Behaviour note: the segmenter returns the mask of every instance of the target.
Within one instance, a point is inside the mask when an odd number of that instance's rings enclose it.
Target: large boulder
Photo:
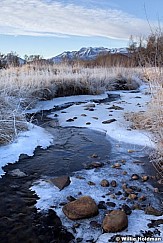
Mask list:
[[[113,233],[122,231],[123,230],[128,227],[128,220],[127,216],[125,212],[120,210],[114,210],[112,211],[106,215],[103,221],[103,222],[102,226],[105,232],[109,232]]]
[[[64,213],[68,218],[72,220],[76,220],[85,218],[89,218],[94,216],[98,214],[98,209],[97,205],[93,199],[89,196],[83,196],[79,198],[72,202],[67,203],[62,209]]]
[[[65,175],[66,176],[63,176],[52,178],[48,181],[53,184],[61,190],[63,189],[71,183],[70,177]]]

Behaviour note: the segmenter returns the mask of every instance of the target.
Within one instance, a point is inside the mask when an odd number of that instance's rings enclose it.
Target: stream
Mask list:
[[[161,200],[161,187],[158,183],[158,177],[156,172],[149,161],[150,148],[134,145],[115,140],[107,135],[106,137],[106,132],[97,131],[84,127],[68,126],[61,126],[57,116],[52,119],[48,116],[58,111],[63,113],[67,108],[71,108],[75,103],[70,103],[65,106],[56,107],[50,110],[36,113],[33,118],[33,123],[37,124],[45,129],[53,136],[53,144],[46,149],[37,147],[34,152],[34,156],[28,156],[25,154],[21,154],[18,161],[14,164],[10,163],[3,167],[5,173],[0,180],[0,196],[1,200],[0,207],[0,243],[15,243],[19,242],[28,243],[42,243],[95,242],[102,243],[102,236],[101,228],[90,227],[91,220],[81,221],[81,225],[75,232],[73,229],[73,222],[65,218],[62,212],[62,207],[61,203],[65,201],[67,196],[77,197],[79,192],[83,195],[88,194],[92,196],[97,202],[109,200],[105,193],[115,194],[117,196],[110,201],[115,203],[115,208],[120,208],[123,203],[121,198],[122,192],[122,184],[125,183],[136,187],[141,188],[141,194],[147,197],[146,201],[140,201],[139,203],[142,211],[147,205],[151,204],[160,210]],[[53,186],[48,184],[47,179],[64,175],[69,175],[73,183],[60,192]],[[100,180],[107,178],[117,181],[117,188],[108,189],[99,187]],[[131,176],[135,173],[141,175],[148,174],[149,178],[148,182],[135,181],[131,181]],[[93,219],[101,225],[102,219],[109,207],[100,210],[100,215]],[[92,169],[88,169],[88,165],[95,161],[103,164],[102,168]],[[14,176],[10,172],[17,169],[26,174],[22,177]],[[123,199],[129,206],[134,208],[135,201]],[[119,163],[121,168],[117,169],[113,168],[115,163]],[[94,181],[95,187],[88,185],[88,181]],[[153,193],[154,188],[159,188],[159,193]],[[94,100],[93,102],[100,105],[102,101]],[[119,96],[110,99],[110,101],[117,100]],[[77,176],[84,177],[84,180],[77,179]],[[109,104],[109,99],[102,102]],[[29,121],[33,114],[29,114]],[[86,103],[77,103],[80,105]]]

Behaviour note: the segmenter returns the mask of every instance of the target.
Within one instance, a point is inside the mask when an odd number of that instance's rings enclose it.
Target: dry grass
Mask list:
[[[22,115],[22,108],[26,109],[35,105],[36,100],[41,99],[51,99],[55,97],[82,94],[98,94],[102,93],[106,90],[112,90],[118,87],[122,84],[122,88],[133,89],[137,88],[138,84],[138,76],[140,76],[140,70],[119,67],[109,68],[100,67],[88,68],[78,65],[74,66],[66,65],[41,65],[36,66],[30,65],[25,65],[21,67],[12,67],[0,70],[0,122],[0,144],[2,144],[11,141],[17,134],[20,130],[25,129],[25,119]]]
[[[116,68],[104,68],[100,67],[90,68],[85,68],[81,66],[70,66],[61,64],[63,65],[35,66],[27,65],[17,68],[12,67],[6,70],[4,69],[0,71],[0,88],[1,92],[7,93],[11,96],[17,96],[25,98],[33,97],[45,99],[50,99],[58,95],[68,95],[81,93],[95,94],[103,92],[107,89],[114,89],[114,82],[118,79],[121,81],[125,80],[129,85],[129,89],[133,89],[137,80],[138,73],[135,69],[115,67]],[[70,94],[68,93],[67,89],[69,89]]]
[[[163,175],[163,68],[145,68],[144,76],[149,83],[151,96],[151,99],[146,111],[142,113],[142,112],[130,114],[126,115],[126,118],[130,120],[132,123],[132,127],[135,129],[145,129],[153,133],[154,135],[153,139],[157,146],[157,151],[154,152],[151,157],[151,161],[155,164],[157,163],[157,169],[161,175],[162,177]]]
[[[27,126],[25,118],[21,113],[18,106],[17,105],[17,110],[16,107],[15,100],[11,100],[11,98],[2,96],[0,96],[0,145],[2,144],[6,144],[13,140],[18,134],[20,130],[21,131],[27,129]]]

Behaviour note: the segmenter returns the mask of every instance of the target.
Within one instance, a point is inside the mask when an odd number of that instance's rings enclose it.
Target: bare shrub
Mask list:
[[[12,99],[2,96],[0,96],[0,144],[5,144],[10,142],[11,141],[18,135],[19,131],[26,130],[27,128],[27,124],[25,118],[21,113],[18,106],[16,106],[15,101],[16,100],[10,100]]]

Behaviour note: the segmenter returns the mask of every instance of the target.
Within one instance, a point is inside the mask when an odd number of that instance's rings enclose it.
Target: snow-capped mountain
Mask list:
[[[113,54],[118,53],[124,54],[128,53],[127,50],[127,48],[112,48],[112,49],[101,47],[87,47],[89,48],[84,47],[77,51],[67,51],[60,54],[50,59],[49,60],[55,63],[59,63],[63,61],[80,60],[92,60],[96,58],[97,56],[102,55],[109,53]]]

